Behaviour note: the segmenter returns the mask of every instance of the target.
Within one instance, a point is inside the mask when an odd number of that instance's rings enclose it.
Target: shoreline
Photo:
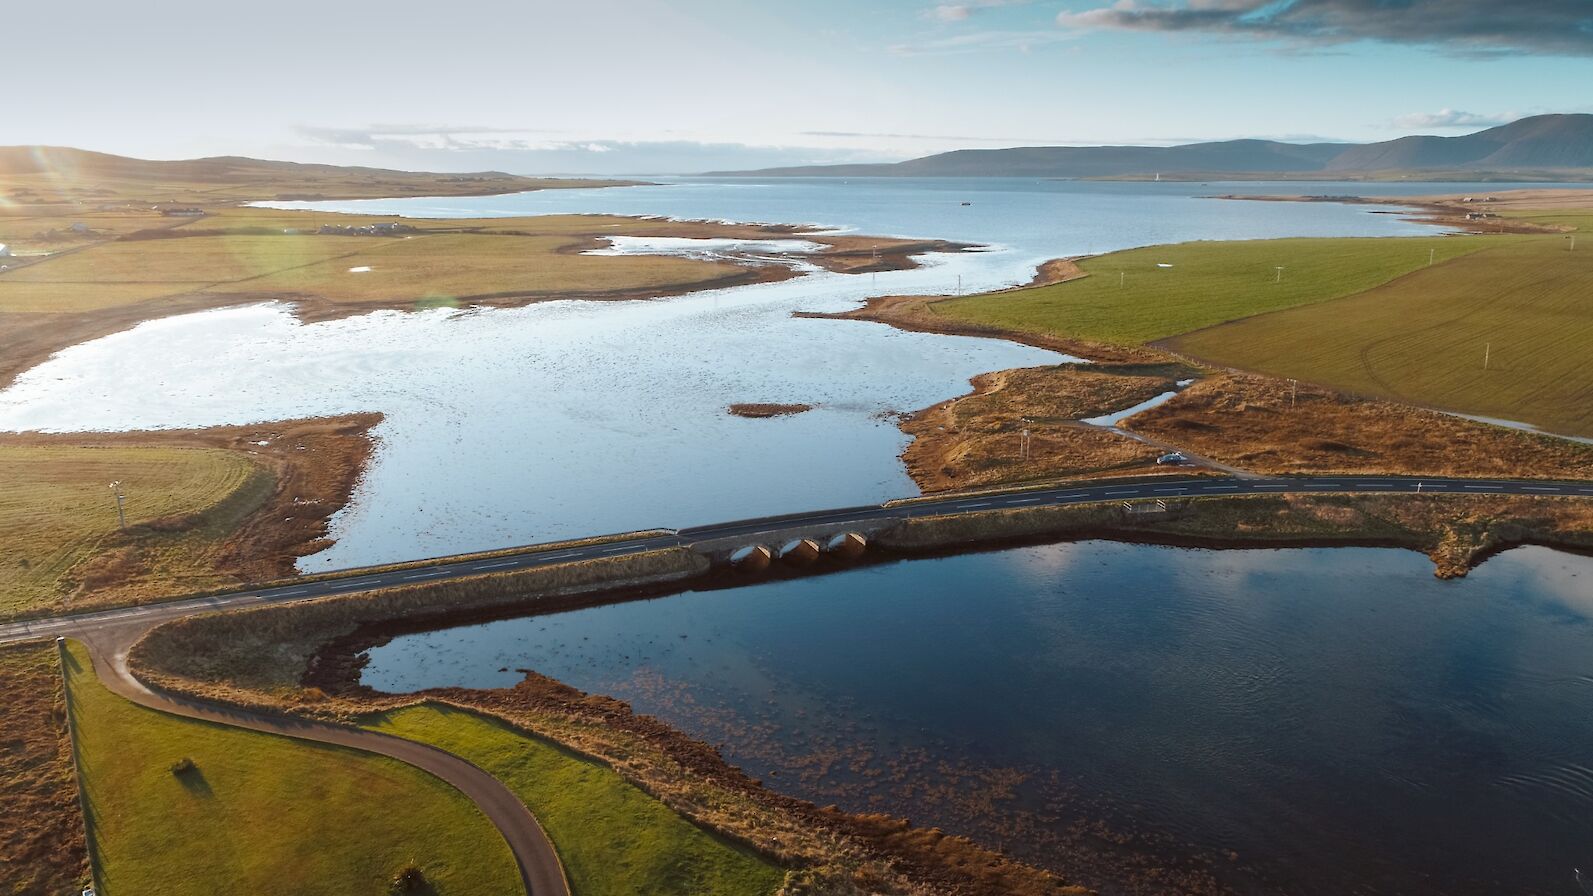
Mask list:
[[[454,296],[452,302],[461,307],[512,308],[550,301],[630,301],[668,298],[698,292],[792,279],[806,275],[792,264],[805,261],[831,273],[856,274],[913,269],[921,265],[916,256],[938,252],[964,252],[979,248],[973,244],[948,241],[812,232],[796,225],[750,225],[695,221],[669,221],[638,216],[582,215],[565,217],[591,219],[592,229],[567,235],[553,255],[579,255],[609,246],[607,237],[616,235],[708,239],[767,239],[773,236],[797,236],[825,247],[813,253],[784,253],[773,260],[743,259],[718,263],[704,262],[705,267],[734,268],[714,275],[654,285],[620,286],[602,289],[512,289]],[[216,283],[206,288],[79,312],[0,312],[0,392],[10,388],[21,375],[43,364],[60,351],[162,318],[280,301],[292,305],[294,316],[303,323],[331,321],[382,310],[415,311],[420,300],[409,298],[370,301],[280,290],[268,291],[211,292]],[[162,231],[156,235],[163,240],[225,236],[228,230]],[[505,230],[491,231],[482,227],[441,232],[515,236],[531,235],[512,229],[515,219],[504,219]],[[107,242],[135,242],[150,238],[145,231]],[[626,225],[622,232],[609,232],[616,222]],[[85,251],[108,243],[98,243],[73,251]],[[447,219],[415,219],[443,223]]]
[[[906,331],[932,334],[1001,339],[1099,363],[1158,363],[1175,360],[1172,356],[1153,349],[1120,346],[946,319],[934,313],[929,306],[953,296],[941,295],[900,295],[871,297],[859,308],[843,312],[794,312],[792,317],[831,320],[856,320],[887,325]],[[986,293],[992,295],[1068,282],[1088,276],[1076,263],[1092,256],[1071,256],[1049,260],[1040,264],[1029,282]]]
[[[1462,196],[1378,197],[1296,194],[1263,195],[1221,194],[1204,198],[1234,201],[1288,202],[1383,206],[1410,210],[1413,214],[1402,211],[1379,212],[1406,215],[1406,220],[1416,223],[1447,228],[1470,234],[1548,234],[1569,232],[1563,227],[1537,224],[1517,219],[1494,216],[1468,219],[1467,214],[1492,214],[1487,211],[1498,202],[1465,202]],[[1538,195],[1537,191],[1506,191],[1500,194],[1520,199]]]

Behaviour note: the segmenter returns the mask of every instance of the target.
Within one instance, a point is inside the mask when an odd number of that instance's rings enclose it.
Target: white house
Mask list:
[[[0,243],[0,258],[11,257],[11,252],[8,246],[4,243]]]

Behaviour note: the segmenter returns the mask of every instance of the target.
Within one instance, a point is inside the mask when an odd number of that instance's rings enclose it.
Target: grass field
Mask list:
[[[0,896],[41,896],[77,892],[76,885],[87,882],[87,865],[83,832],[64,721],[65,716],[56,648],[33,645],[0,649],[0,735],[0,879]]]
[[[467,759],[501,779],[525,801],[554,841],[576,896],[626,896],[643,893],[653,896],[759,896],[772,893],[780,887],[784,872],[753,854],[702,831],[609,769],[484,716],[431,704],[395,711],[370,720],[368,727],[432,744]]]
[[[961,322],[1115,344],[1143,344],[1232,320],[1356,294],[1427,265],[1430,255],[1440,262],[1499,244],[1499,237],[1461,237],[1291,239],[1226,242],[1196,242],[1129,250],[1083,260],[1079,266],[1088,276],[1059,284],[938,301],[929,306],[932,311]],[[1281,282],[1275,267],[1284,266]]]
[[[110,242],[79,249],[0,274],[0,313],[84,313],[197,292],[213,294],[219,306],[234,294],[312,295],[335,302],[395,304],[431,298],[501,294],[584,293],[656,289],[703,283],[745,271],[734,264],[655,256],[592,257],[567,250],[603,224],[563,218],[536,232],[512,233],[423,232],[407,238],[243,232]],[[247,218],[226,218],[242,231]]]
[[[150,555],[160,572],[172,578],[204,575],[203,556],[187,539],[204,539],[215,534],[203,530],[166,538],[158,530],[162,522],[202,513],[258,489],[260,477],[271,478],[241,453],[218,449],[147,447],[107,448],[96,447],[0,445],[0,556],[0,616],[60,600],[69,588],[74,569],[120,544],[140,540],[158,548]],[[128,523],[136,532],[129,538],[120,534],[114,498],[108,484],[119,479],[124,485]]]
[[[335,262],[293,268],[253,281],[228,284],[214,291],[282,292],[315,295],[336,301],[369,302],[447,298],[498,293],[600,293],[620,290],[661,288],[739,273],[735,266],[678,258],[651,256],[596,257],[560,251],[573,242],[570,236],[453,233],[383,240],[374,245],[354,245],[360,241],[346,238],[319,238],[324,242],[347,243],[352,254],[340,255]],[[364,266],[368,271],[350,272]]]
[[[1432,407],[1526,422],[1553,432],[1593,437],[1593,268],[1593,232],[1585,249],[1580,244],[1573,253],[1565,236],[1521,237],[1343,299],[1240,321],[1184,335],[1167,343],[1174,349],[1212,362]]]
[[[94,864],[106,895],[212,896],[219,893],[275,893],[384,896],[392,877],[413,863],[442,896],[523,893],[511,854],[497,831],[464,796],[439,780],[394,760],[171,716],[128,703],[105,689],[94,675],[84,648],[73,644],[66,670],[71,718],[77,738]],[[171,766],[186,757],[195,768],[179,776]]]

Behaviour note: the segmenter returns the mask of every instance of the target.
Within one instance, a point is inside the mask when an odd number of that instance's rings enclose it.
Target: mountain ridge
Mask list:
[[[1149,178],[1198,179],[1214,175],[1293,178],[1358,177],[1393,172],[1491,173],[1575,171],[1593,174],[1593,114],[1554,114],[1534,116],[1462,136],[1411,136],[1369,144],[1323,142],[1299,144],[1253,138],[1166,146],[1047,146],[956,150],[893,163],[798,166],[741,171],[708,172],[708,176],[813,177],[1039,177],[1084,179]]]

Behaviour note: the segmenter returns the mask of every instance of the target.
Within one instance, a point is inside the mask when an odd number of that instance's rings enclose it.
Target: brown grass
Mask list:
[[[141,602],[292,575],[297,558],[324,548],[329,517],[345,505],[372,449],[369,431],[381,418],[377,413],[214,429],[115,434],[0,434],[0,462],[10,450],[47,463],[50,478],[92,478],[94,489],[103,490],[107,477],[124,479],[129,498],[130,529],[117,532],[110,496],[82,512],[93,512],[98,528],[78,526],[76,518],[60,521],[82,529],[82,542],[59,562],[35,567],[25,599],[3,605],[4,615],[19,616]],[[252,473],[220,501],[207,506],[173,507],[161,517],[144,517],[138,510],[160,496],[139,495],[141,449],[163,457],[195,451],[233,453]],[[4,547],[11,563],[41,564],[27,531],[17,531]],[[50,509],[21,507],[8,511],[48,513]]]
[[[1052,367],[1026,368],[982,374],[972,380],[974,391],[915,413],[901,423],[900,428],[914,439],[902,456],[909,473],[922,490],[930,492],[1060,478],[1154,470],[1158,449],[1119,435],[1080,425],[1075,421],[1134,405],[1173,387],[1175,379],[1188,371],[1170,367],[1085,367],[1061,365]],[[1021,458],[1021,432],[1030,431],[1029,459]]]
[[[1316,472],[1499,477],[1593,479],[1593,447],[1480,423],[1382,400],[1358,398],[1301,383],[1296,393],[1289,382],[1255,375],[1229,374],[1203,379],[1169,402],[1125,421],[1129,428],[1238,467],[1269,474]]]
[[[85,839],[65,723],[65,710],[54,645],[0,649],[0,686],[6,695],[0,702],[0,819],[0,896],[41,896],[74,892],[89,878]]]

